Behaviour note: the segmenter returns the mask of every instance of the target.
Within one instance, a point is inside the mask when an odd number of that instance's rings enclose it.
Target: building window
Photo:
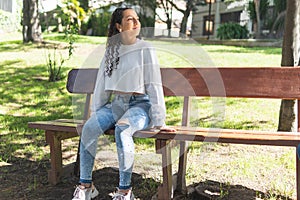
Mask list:
[[[210,18],[210,20],[208,16],[205,16],[204,19],[203,35],[213,35],[214,31],[214,17],[213,14]]]
[[[238,23],[240,22],[241,11],[239,11],[235,12],[225,13],[221,14],[221,23],[235,22]]]

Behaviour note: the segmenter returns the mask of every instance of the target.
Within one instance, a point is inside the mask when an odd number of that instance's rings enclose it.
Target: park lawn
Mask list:
[[[1,96],[0,103],[0,167],[25,159],[39,163],[49,159],[49,150],[45,143],[43,131],[28,129],[26,124],[30,121],[47,120],[62,118],[71,118],[79,113],[73,113],[73,108],[79,106],[74,103],[75,98],[65,90],[65,79],[57,82],[48,82],[47,66],[45,66],[47,53],[52,53],[53,43],[60,43],[58,51],[63,56],[67,55],[66,45],[61,35],[57,34],[45,35],[46,44],[41,45],[33,44],[23,45],[20,39],[6,41],[0,40],[0,92]],[[276,195],[293,197],[295,193],[294,175],[295,171],[295,159],[294,152],[289,148],[209,144],[191,144],[187,178],[188,184],[208,179],[213,179],[222,183],[233,184],[240,184],[258,190],[268,192],[270,200]],[[280,66],[281,48],[253,48],[196,44],[193,42],[189,43],[148,40],[157,48],[158,57],[162,67],[187,67],[191,66],[204,67],[276,67]],[[196,126],[244,129],[273,130],[277,128],[280,100],[247,99],[195,98],[193,102],[192,125]],[[80,36],[75,44],[75,52],[73,57],[64,64],[62,72],[66,75],[71,68],[77,68],[89,66],[97,67],[103,55],[105,43],[105,38]],[[166,105],[168,109],[167,118],[167,125],[179,125],[181,121],[182,98],[166,97]],[[136,147],[138,152],[148,151],[153,152],[153,140],[136,139]],[[68,141],[66,149],[74,150],[77,146],[78,139]],[[4,175],[0,172],[0,178]],[[198,163],[202,164],[200,169]],[[71,156],[75,155],[75,150]],[[209,162],[203,159],[205,157]]]

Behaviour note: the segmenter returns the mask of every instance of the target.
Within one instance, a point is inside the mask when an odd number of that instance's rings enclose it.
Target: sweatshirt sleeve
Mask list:
[[[144,48],[143,53],[144,77],[146,94],[148,94],[150,99],[151,104],[150,113],[149,113],[151,120],[151,126],[165,126],[166,111],[163,90],[160,69],[158,61],[155,50],[153,47]]]
[[[100,107],[104,106],[105,104],[109,102],[111,94],[111,92],[105,91],[105,75],[104,71],[105,65],[105,59],[103,59],[100,66],[98,73],[97,78],[95,85],[93,96],[93,100],[91,106],[91,112],[92,114],[97,111]]]

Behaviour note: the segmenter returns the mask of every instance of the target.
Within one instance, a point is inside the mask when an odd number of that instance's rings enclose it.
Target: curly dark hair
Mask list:
[[[121,24],[123,16],[123,12],[128,9],[132,9],[130,8],[127,7],[123,8],[117,8],[112,14],[107,37],[106,51],[105,56],[106,60],[105,61],[105,74],[109,76],[111,76],[113,69],[116,69],[119,62],[119,51],[121,43],[120,33],[118,29],[116,27],[116,23]]]

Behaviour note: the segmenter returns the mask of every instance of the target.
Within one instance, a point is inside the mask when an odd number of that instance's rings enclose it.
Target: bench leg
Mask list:
[[[50,154],[51,164],[51,168],[48,172],[48,179],[50,184],[55,185],[58,183],[62,174],[62,158],[61,145],[61,141],[59,138],[55,137],[54,133],[50,131],[46,131],[46,141],[50,146]]]
[[[75,176],[79,176],[80,174],[80,137],[79,140],[77,152],[76,160],[74,168],[74,174]]]
[[[173,194],[172,187],[172,172],[171,153],[171,149],[169,143],[171,142],[168,140],[158,140],[157,143],[156,147],[158,148],[160,148],[156,151],[162,154],[162,166],[163,182],[162,187],[159,187],[158,194],[158,200],[168,200],[172,199]]]
[[[182,194],[186,194],[187,191],[186,186],[186,181],[185,177],[186,173],[187,157],[188,147],[188,142],[186,141],[180,141],[179,161],[178,168],[177,184],[176,191]]]

